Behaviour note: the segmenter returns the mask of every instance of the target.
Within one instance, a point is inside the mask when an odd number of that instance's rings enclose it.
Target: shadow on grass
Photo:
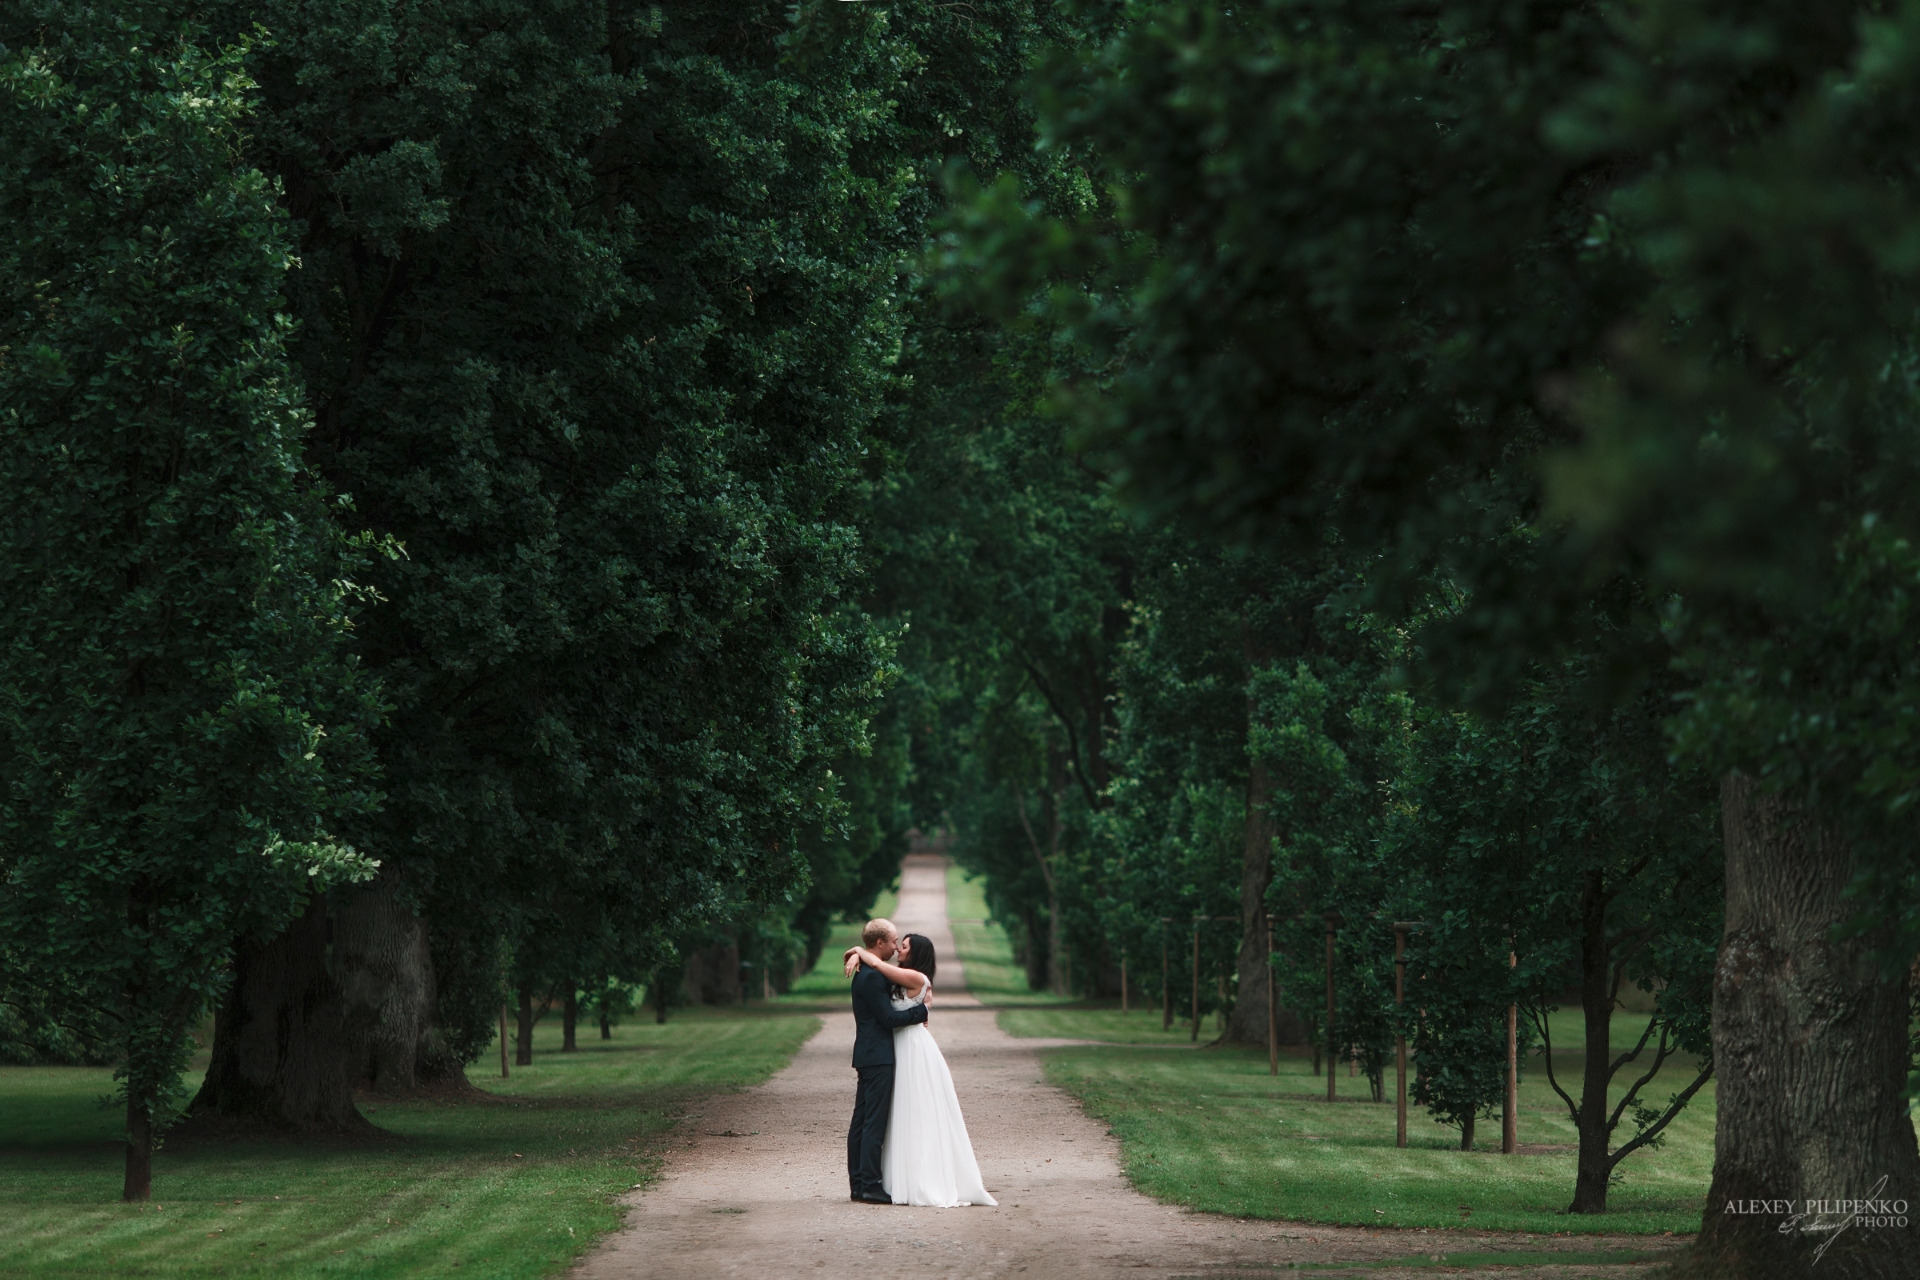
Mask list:
[[[621,1220],[620,1196],[653,1178],[676,1125],[705,1095],[759,1083],[783,1065],[819,1024],[805,1011],[760,1006],[677,1011],[665,1026],[640,1021],[615,1028],[614,1041],[585,1040],[577,1053],[559,1054],[557,1024],[537,1027],[535,1062],[502,1081],[484,1056],[471,1074],[483,1097],[362,1098],[361,1110],[381,1133],[358,1141],[194,1138],[166,1144],[156,1160],[153,1202],[120,1204],[120,1114],[99,1102],[111,1089],[110,1071],[66,1068],[0,1068],[0,1205],[10,1229],[0,1236],[0,1274],[25,1280],[152,1276],[172,1280],[232,1276],[389,1278],[449,1275],[524,1280],[560,1269]]]

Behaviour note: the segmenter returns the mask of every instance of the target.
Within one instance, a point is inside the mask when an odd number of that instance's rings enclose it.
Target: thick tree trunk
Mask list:
[[[689,1002],[717,1005],[740,1003],[744,987],[740,979],[740,954],[737,942],[730,940],[688,953],[679,971],[679,990],[681,998]]]
[[[679,969],[663,967],[655,972],[650,980],[648,995],[655,1007],[656,1023],[664,1025],[668,1019],[668,1011],[672,998],[672,994],[679,982]]]
[[[1880,968],[1875,936],[1835,937],[1857,906],[1842,895],[1855,867],[1848,842],[1788,801],[1763,793],[1751,778],[1735,773],[1722,782],[1726,860],[1726,918],[1715,974],[1712,1036],[1718,1084],[1714,1174],[1693,1266],[1702,1273],[1766,1280],[1805,1275],[1842,1280],[1911,1280],[1920,1270],[1920,1155],[1903,1091],[1910,1052],[1905,972],[1890,975]],[[1883,1225],[1885,1214],[1873,1213],[1836,1232],[1843,1215],[1820,1215],[1820,1200],[1904,1201],[1906,1227]],[[1780,1228],[1816,1202],[1798,1230]]]
[[[532,1039],[533,1031],[532,993],[530,986],[522,985],[518,991],[517,1032],[515,1056],[515,1066],[531,1066],[533,1059]]]
[[[191,1109],[194,1116],[251,1120],[290,1130],[348,1130],[370,1127],[355,1107],[338,988],[326,965],[327,917],[323,900],[316,896],[305,913],[276,938],[266,942],[247,941],[236,947],[233,982],[218,1015],[209,1070]]]
[[[612,1040],[610,1016],[603,1007],[599,1014],[599,1024],[600,1038],[603,1042]]]
[[[357,1085],[388,1093],[409,1091],[419,1086],[422,1063],[434,1056],[430,1041],[436,992],[426,926],[396,895],[394,879],[384,875],[369,888],[353,894],[334,913],[332,969],[340,990],[352,1069]]]
[[[1589,1214],[1605,1213],[1610,1171],[1609,1144],[1610,1023],[1614,1004],[1606,932],[1606,896],[1602,873],[1590,870],[1581,901],[1581,993],[1585,1035],[1583,1082],[1577,1118],[1578,1148],[1575,1195],[1567,1212]]]
[[[1240,910],[1242,934],[1236,965],[1237,981],[1232,1011],[1225,1033],[1226,1040],[1265,1046],[1267,1042],[1267,990],[1272,974],[1269,958],[1265,897],[1272,878],[1272,851],[1277,829],[1268,808],[1273,789],[1267,765],[1257,760],[1251,762],[1248,780]],[[1304,1023],[1283,1005],[1279,1009],[1279,1043],[1293,1045],[1307,1040]]]
[[[1255,758],[1250,765],[1246,797],[1240,910],[1242,933],[1236,965],[1237,979],[1235,1001],[1224,1037],[1231,1042],[1267,1044],[1267,988],[1272,974],[1267,946],[1268,932],[1265,916],[1265,897],[1271,878],[1272,848],[1277,829],[1267,807],[1273,789],[1266,764]],[[1287,1029],[1283,1029],[1282,1041],[1291,1042]]]
[[[577,1031],[578,1013],[577,994],[570,989],[565,997],[563,1005],[563,1039],[562,1052],[567,1053],[577,1052]]]
[[[152,1125],[148,1107],[130,1096],[127,1107],[127,1131],[123,1185],[123,1200],[129,1202],[151,1200],[153,1138]]]
[[[1461,1137],[1460,1150],[1465,1151],[1472,1151],[1476,1124],[1476,1118],[1470,1114],[1463,1121],[1461,1125]]]

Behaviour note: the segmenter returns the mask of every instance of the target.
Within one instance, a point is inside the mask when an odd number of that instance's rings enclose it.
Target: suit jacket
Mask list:
[[[889,981],[877,970],[863,965],[852,980],[851,991],[852,1005],[856,1023],[856,1036],[852,1060],[853,1067],[892,1066],[895,1062],[892,1032],[898,1028],[927,1022],[927,1008],[920,1003],[903,1010],[892,1008]]]

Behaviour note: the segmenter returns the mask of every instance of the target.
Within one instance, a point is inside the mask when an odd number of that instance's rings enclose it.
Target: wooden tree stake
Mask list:
[[[1502,1138],[1502,1153],[1514,1155],[1517,1151],[1517,1004],[1510,1003],[1507,1013],[1506,1050],[1507,1055]],[[1517,955],[1510,950],[1510,968],[1517,968]]]
[[[1277,1020],[1278,1009],[1276,976],[1272,963],[1274,947],[1272,922],[1269,916],[1267,923],[1267,1007],[1268,1039],[1270,1076],[1277,1076],[1278,1056],[1278,1043]]]
[[[1196,922],[1192,932],[1192,1016],[1191,1041],[1196,1044],[1200,1025],[1199,999],[1200,985],[1199,942],[1199,927]]]
[[[1336,1088],[1337,1072],[1333,1065],[1333,1036],[1336,1007],[1334,966],[1335,956],[1335,918],[1329,914],[1326,918],[1326,995],[1325,1046],[1327,1101],[1331,1103],[1336,1100]]]
[[[1170,1030],[1172,1018],[1171,1011],[1170,964],[1170,947],[1163,936],[1163,1032]]]
[[[1397,1037],[1396,1100],[1396,1148],[1407,1147],[1407,1109],[1406,1089],[1407,1067],[1407,1045],[1403,1024]],[[1404,1004],[1406,924],[1396,922],[1394,926],[1395,944],[1395,1000],[1397,1018]]]

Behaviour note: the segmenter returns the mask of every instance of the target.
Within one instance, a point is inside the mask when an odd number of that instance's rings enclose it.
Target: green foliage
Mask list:
[[[51,3],[10,11],[0,44],[0,284],[7,292],[0,358],[0,487],[8,496],[0,536],[0,778],[0,969],[8,997],[68,1025],[111,1024],[135,1138],[169,1119],[193,1024],[221,987],[229,947],[242,932],[272,933],[330,885],[367,878],[376,864],[334,837],[373,803],[365,733],[377,710],[372,686],[347,655],[348,606],[365,563],[335,530],[356,520],[350,507],[331,511],[300,453],[307,424],[278,299],[293,258],[272,182],[237,159],[249,85],[236,56],[209,53],[163,13]]]
[[[406,556],[383,565],[359,641],[395,704],[378,742],[392,797],[367,837],[431,920],[440,967],[511,940],[519,976],[542,984],[645,976],[686,929],[776,906],[807,877],[802,831],[833,832],[842,801],[827,771],[865,750],[865,722],[885,681],[887,641],[850,598],[859,570],[850,494],[887,381],[893,223],[908,178],[888,141],[886,91],[900,73],[882,20],[841,6],[703,5],[467,6],[279,0],[220,9],[232,31],[266,26],[251,62],[263,89],[252,151],[285,178],[303,265],[291,286],[298,356],[317,408],[313,461]],[[498,993],[474,984],[441,1021],[480,1035]]]

